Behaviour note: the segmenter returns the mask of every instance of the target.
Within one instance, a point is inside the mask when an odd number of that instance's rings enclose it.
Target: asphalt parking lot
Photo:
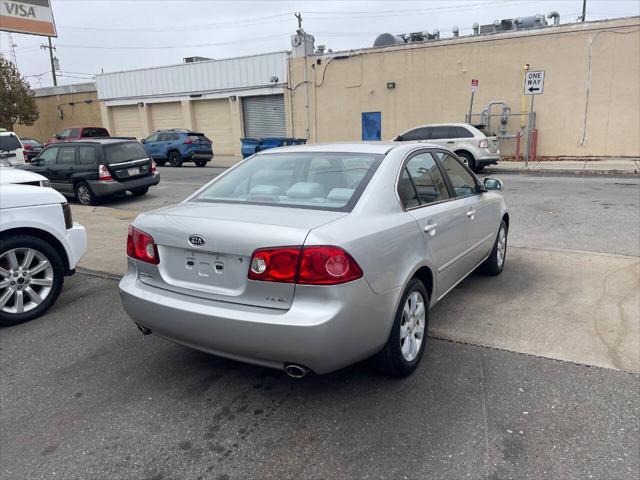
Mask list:
[[[188,168],[162,168],[162,183],[144,198],[115,200],[95,208],[74,205],[74,216],[96,233],[82,267],[114,274],[79,274],[67,280],[62,297],[44,318],[1,331],[0,448],[1,479],[207,479],[284,478],[589,479],[634,479],[640,472],[640,351],[639,284],[640,192],[637,178],[504,176],[506,199],[511,211],[510,250],[504,274],[490,279],[474,274],[432,311],[429,348],[419,369],[410,379],[390,381],[376,374],[367,361],[327,376],[309,376],[297,382],[279,372],[237,363],[196,352],[151,336],[141,337],[123,312],[117,295],[118,258],[125,257],[121,231],[138,212],[177,202],[223,170]]]

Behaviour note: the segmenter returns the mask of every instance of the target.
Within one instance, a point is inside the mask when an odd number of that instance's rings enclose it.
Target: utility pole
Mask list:
[[[293,15],[297,18],[298,22],[298,29],[302,29],[302,16],[300,12],[296,13]]]
[[[16,45],[13,40],[11,32],[7,32],[9,42],[11,59],[14,64],[16,67],[18,66],[17,61],[15,50]]]
[[[581,22],[585,22],[586,12],[586,6],[587,0],[583,0],[583,6],[582,11]]]
[[[42,49],[48,49],[49,51],[51,67],[52,76],[53,80],[53,85],[57,87],[57,80],[56,76],[55,69],[54,57],[53,52],[55,49],[52,45],[51,37],[48,37],[48,46],[46,45],[40,45],[41,50]]]

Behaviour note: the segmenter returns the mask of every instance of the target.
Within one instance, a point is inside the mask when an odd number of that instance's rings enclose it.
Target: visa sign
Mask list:
[[[50,0],[2,0],[0,3],[0,31],[5,31],[48,36],[53,37],[57,36],[55,25],[51,8]]]

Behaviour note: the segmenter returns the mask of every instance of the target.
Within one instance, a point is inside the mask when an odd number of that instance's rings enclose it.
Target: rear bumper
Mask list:
[[[98,197],[107,196],[141,188],[153,186],[158,184],[160,180],[160,173],[156,173],[150,176],[142,177],[137,179],[125,181],[108,181],[90,180],[88,182],[94,194]]]
[[[190,155],[185,157],[183,161],[193,161],[200,160],[211,161],[213,158],[213,153],[194,153]]]
[[[498,152],[496,153],[487,153],[479,156],[475,158],[476,162],[477,163],[481,165],[485,165],[497,164],[500,160],[500,153]]]
[[[297,286],[292,307],[288,310],[270,309],[209,300],[164,290],[141,283],[137,277],[136,262],[129,259],[129,268],[119,285],[122,305],[134,322],[147,328],[157,335],[178,343],[216,355],[281,370],[287,363],[297,363],[308,367],[318,374],[328,373],[368,357],[380,350],[386,341],[393,320],[399,289],[378,295],[374,294],[364,279],[337,286]]]

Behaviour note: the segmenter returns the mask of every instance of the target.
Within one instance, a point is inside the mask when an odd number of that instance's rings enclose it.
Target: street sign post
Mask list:
[[[544,85],[545,71],[527,71],[525,75],[524,88],[524,95],[531,95],[531,96],[543,94],[544,90]]]
[[[469,113],[468,118],[468,123],[471,124],[472,122],[472,112],[475,94],[476,93],[478,89],[479,81],[476,79],[472,79],[471,82],[471,96]]]
[[[528,166],[529,159],[531,158],[532,138],[532,132],[534,119],[535,117],[533,111],[535,96],[543,94],[544,90],[545,71],[526,71],[524,83],[524,95],[531,97],[529,116],[528,136],[527,143],[527,153],[525,159],[525,166]]]

